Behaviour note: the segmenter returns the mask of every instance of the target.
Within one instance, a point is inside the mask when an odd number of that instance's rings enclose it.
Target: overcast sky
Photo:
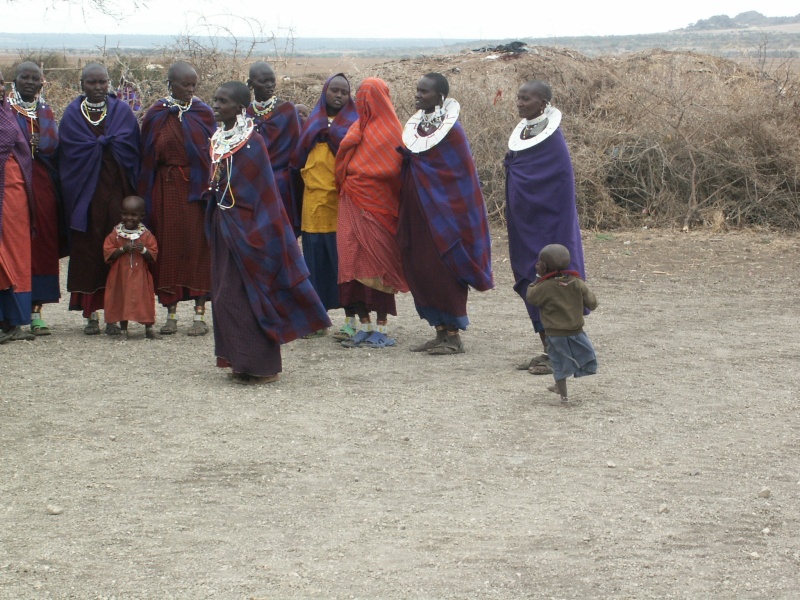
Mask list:
[[[128,13],[118,20],[83,11],[78,0],[70,3],[65,0],[0,0],[0,32],[87,33],[119,34],[123,33],[176,34],[209,32],[202,25],[203,20],[232,29],[238,37],[259,30],[283,36],[290,27],[296,37],[401,38],[467,39],[472,40],[505,38],[634,34],[660,32],[681,28],[698,20],[721,14],[733,15],[754,9],[768,16],[791,16],[800,12],[798,0],[681,0],[652,4],[638,1],[620,0],[613,2],[580,2],[569,0],[535,3],[528,0],[458,0],[447,2],[397,3],[384,0],[323,2],[319,0],[291,0],[284,2],[261,0],[227,0],[223,3],[204,0],[181,1],[149,0],[149,7]],[[248,22],[249,10],[260,6],[257,23]],[[131,6],[131,0],[109,0],[118,2],[118,6]]]

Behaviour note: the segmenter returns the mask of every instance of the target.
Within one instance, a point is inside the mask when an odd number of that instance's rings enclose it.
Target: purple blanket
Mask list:
[[[59,125],[59,169],[68,223],[71,229],[83,232],[87,230],[89,207],[97,185],[104,149],[108,147],[117,163],[123,170],[132,188],[135,189],[140,167],[140,134],[137,120],[128,104],[109,94],[107,98],[108,113],[101,124],[103,132],[99,137],[81,113],[80,105],[85,96],[78,96],[66,109]]]
[[[529,284],[536,280],[535,266],[541,249],[548,244],[562,244],[569,250],[571,257],[569,270],[577,271],[585,279],[584,258],[576,205],[574,175],[570,156],[561,129],[557,129],[548,139],[535,146],[522,151],[507,153],[504,164],[506,169],[506,214],[509,239],[510,260],[515,280],[514,290],[524,299]]]

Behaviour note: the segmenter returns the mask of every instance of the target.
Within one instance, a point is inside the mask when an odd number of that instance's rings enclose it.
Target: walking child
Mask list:
[[[595,295],[575,271],[566,270],[570,263],[570,252],[564,245],[550,243],[541,250],[536,265],[537,281],[528,287],[526,299],[529,304],[539,307],[542,323],[545,329],[547,352],[553,366],[555,383],[547,389],[560,395],[562,404],[569,404],[566,380],[569,376],[579,377],[597,373],[597,363],[595,351],[587,335],[583,330],[585,309],[594,310],[598,305]]]
[[[122,222],[116,226],[106,238],[104,244],[104,260],[111,265],[106,285],[104,302],[106,323],[113,323],[119,321],[122,332],[127,336],[128,321],[134,321],[145,325],[145,338],[156,340],[161,337],[153,328],[155,320],[155,299],[153,279],[150,270],[157,257],[158,249],[155,237],[142,223],[145,213],[145,200],[137,196],[128,196],[122,200],[121,214]]]

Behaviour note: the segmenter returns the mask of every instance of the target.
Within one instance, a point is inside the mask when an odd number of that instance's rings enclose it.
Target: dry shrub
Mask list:
[[[389,83],[401,122],[412,114],[417,78],[430,71],[442,72],[450,81],[451,95],[462,104],[461,118],[472,147],[490,214],[501,221],[505,204],[503,163],[508,136],[518,120],[514,97],[520,84],[534,78],[547,80],[553,88],[555,105],[565,114],[562,123],[574,164],[580,218],[584,227],[602,229],[639,225],[731,227],[760,226],[790,229],[800,228],[800,88],[796,75],[785,73],[778,77],[722,59],[688,52],[650,51],[630,56],[593,59],[562,49],[536,48],[524,55],[463,54],[388,61],[362,69],[344,57],[336,70],[346,72],[356,86],[366,76],[379,76]],[[124,71],[140,86],[146,106],[165,93],[165,70],[147,70],[149,62],[166,66],[176,59],[189,60],[200,74],[199,96],[209,99],[221,81],[245,78],[249,64],[258,59],[273,60],[250,46],[232,54],[203,46],[188,38],[149,57],[104,56],[114,78]],[[305,73],[279,83],[279,94],[291,100],[314,106],[328,73]],[[63,97],[55,98],[55,85],[51,85],[49,98],[59,112],[79,92],[74,69],[64,83]]]

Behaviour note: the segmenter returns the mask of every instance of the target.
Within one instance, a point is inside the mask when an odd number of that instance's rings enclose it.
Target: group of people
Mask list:
[[[388,315],[396,316],[395,293],[411,291],[417,313],[433,327],[434,336],[410,350],[435,355],[463,354],[469,287],[482,292],[494,287],[488,218],[474,160],[445,76],[431,72],[416,82],[416,112],[404,126],[397,117],[386,82],[376,78],[363,79],[354,95],[346,75],[338,72],[325,82],[319,100],[304,119],[299,107],[276,95],[276,75],[269,63],[253,63],[246,83],[230,81],[217,88],[210,106],[194,95],[199,78],[190,64],[178,61],[168,69],[167,95],[148,109],[140,126],[129,105],[109,91],[109,74],[101,64],[88,64],[81,73],[82,94],[67,107],[58,127],[48,106],[39,98],[44,76],[35,63],[21,63],[0,113],[0,343],[49,334],[41,306],[59,299],[58,258],[70,255],[67,283],[70,310],[82,310],[87,336],[101,333],[98,311],[104,310],[106,335],[127,335],[127,321],[141,322],[151,340],[178,332],[177,306],[182,300],[194,302],[194,318],[187,335],[206,335],[205,305],[212,301],[216,361],[239,383],[269,383],[281,372],[280,346],[299,337],[324,336],[332,326],[327,311],[344,308],[345,324],[331,335],[345,347],[385,348],[397,344],[388,327]],[[516,104],[522,120],[509,138],[507,206],[511,263],[516,283],[545,352],[522,365],[533,374],[555,374],[554,390],[567,402],[565,377],[595,372],[594,350],[582,330],[583,314],[597,305],[585,282],[571,162],[549,86],[538,80],[521,86]],[[165,324],[156,332],[154,295],[167,311]],[[553,343],[554,338],[570,338],[570,343]]]

